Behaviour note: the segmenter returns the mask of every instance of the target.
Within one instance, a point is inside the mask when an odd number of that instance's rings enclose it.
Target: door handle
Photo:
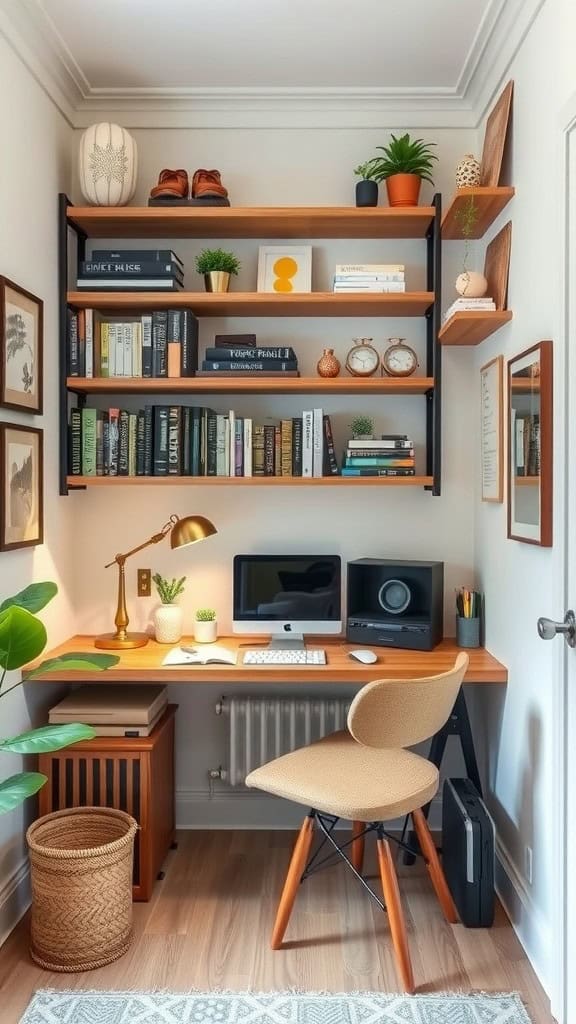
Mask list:
[[[557,635],[563,635],[567,645],[572,648],[576,647],[576,618],[573,610],[568,610],[562,623],[544,617],[540,617],[537,623],[538,633],[541,639],[546,640],[551,640]]]

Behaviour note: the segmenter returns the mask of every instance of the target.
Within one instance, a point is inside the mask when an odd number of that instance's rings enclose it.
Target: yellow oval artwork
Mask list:
[[[295,259],[288,256],[284,256],[275,261],[273,265],[273,271],[276,276],[273,282],[273,291],[286,293],[295,290],[291,279],[298,273],[298,265]]]

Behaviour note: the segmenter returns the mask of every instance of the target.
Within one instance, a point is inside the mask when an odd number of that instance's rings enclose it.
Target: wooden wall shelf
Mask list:
[[[479,215],[469,237],[473,239],[482,238],[487,230],[513,197],[515,193],[515,188],[506,186],[497,187],[467,187],[458,189],[444,214],[442,221],[442,240],[463,240],[462,227],[459,218],[472,197]]]
[[[478,344],[512,319],[513,314],[510,310],[497,311],[467,311],[455,313],[442,327],[439,333],[439,341],[441,345],[468,346],[474,346]]]
[[[223,238],[280,238],[284,239],[333,238],[373,238],[380,239],[425,238],[435,215],[434,206],[402,208],[310,207],[233,207],[229,208],[213,207],[119,207],[115,208],[68,206],[67,220],[92,238]]]
[[[67,476],[67,484],[69,488],[90,486],[105,487],[140,486],[144,485],[163,486],[179,486],[188,487],[192,485],[204,486],[279,486],[318,487],[326,486],[355,487],[371,486],[375,487],[406,486],[433,487],[433,477],[420,475],[411,477],[342,477],[338,476],[315,478],[263,476],[251,477],[226,477],[204,476],[200,477],[180,476],[133,477],[123,476],[108,477],[102,476]]]
[[[159,378],[87,378],[67,377],[67,386],[70,391],[79,394],[156,394],[160,395],[173,394],[221,394],[318,394],[323,396],[349,394],[361,396],[366,394],[411,395],[425,394],[433,389],[435,380],[431,377],[390,378],[386,377],[360,378],[345,376],[331,379],[316,377],[288,377],[284,378],[244,377],[233,378],[223,377]]]
[[[160,292],[101,292],[81,291],[68,293],[67,302],[76,308],[94,308],[107,311],[142,312],[149,310],[173,308],[189,308],[199,317],[215,316],[264,317],[284,316],[297,317],[342,316],[349,317],[370,316],[411,317],[424,315],[434,301],[433,292],[393,293],[376,294],[372,293],[336,294],[330,292],[298,293],[286,295],[250,292],[209,293],[203,292],[178,292],[167,295]]]

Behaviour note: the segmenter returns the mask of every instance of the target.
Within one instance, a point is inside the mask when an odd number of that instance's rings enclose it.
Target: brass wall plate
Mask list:
[[[151,569],[137,569],[137,593],[139,597],[151,597]]]

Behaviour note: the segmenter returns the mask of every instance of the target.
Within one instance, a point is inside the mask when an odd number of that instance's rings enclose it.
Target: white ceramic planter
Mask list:
[[[154,620],[155,638],[158,643],[167,644],[171,644],[178,643],[182,637],[183,627],[183,613],[181,608],[177,605],[172,604],[170,605],[160,605],[156,610],[154,614]]]
[[[217,637],[217,624],[216,620],[210,621],[199,621],[195,620],[194,627],[194,638],[197,643],[211,643],[216,641]]]
[[[136,186],[137,168],[137,149],[135,140],[125,129],[115,123],[103,122],[90,126],[81,136],[79,152],[79,179],[82,192],[88,203],[99,206],[124,206],[133,198]]]

